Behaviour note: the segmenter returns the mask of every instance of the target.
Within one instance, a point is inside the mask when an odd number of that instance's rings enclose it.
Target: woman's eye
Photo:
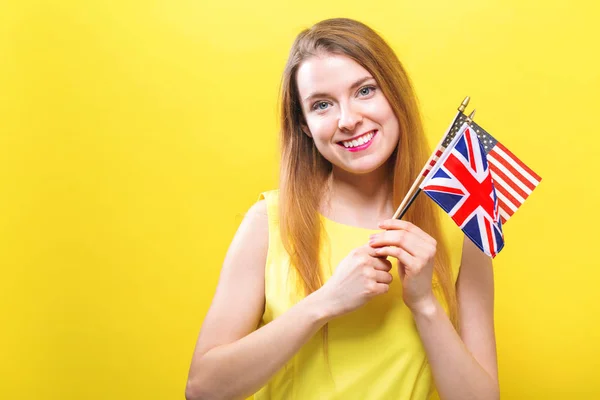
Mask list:
[[[314,104],[313,107],[314,110],[325,110],[328,106],[329,104],[326,102],[318,102]]]
[[[375,87],[371,86],[368,86],[364,87],[359,90],[359,94],[363,96],[366,96],[372,93],[375,89]]]

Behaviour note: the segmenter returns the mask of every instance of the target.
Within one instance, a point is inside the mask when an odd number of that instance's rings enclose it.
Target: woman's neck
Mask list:
[[[355,175],[334,167],[328,182],[322,212],[327,218],[343,224],[365,228],[376,229],[378,222],[392,217],[394,211],[392,201],[392,170],[389,166],[385,165],[369,174]]]

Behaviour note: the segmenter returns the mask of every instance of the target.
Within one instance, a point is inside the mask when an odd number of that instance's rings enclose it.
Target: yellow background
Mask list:
[[[261,191],[277,187],[277,135],[276,100],[281,73],[293,38],[301,29],[327,17],[342,16],[360,19],[375,28],[391,43],[413,78],[431,143],[438,140],[465,94],[472,97],[470,108],[478,108],[476,120],[539,173],[544,181],[505,228],[506,247],[496,260],[496,325],[502,398],[507,399],[600,399],[600,308],[597,246],[600,196],[597,181],[600,11],[597,3],[581,1],[297,1],[232,2],[224,1],[19,1],[0,5],[0,399],[182,399],[187,371],[195,340],[215,289],[224,253],[243,215]]]

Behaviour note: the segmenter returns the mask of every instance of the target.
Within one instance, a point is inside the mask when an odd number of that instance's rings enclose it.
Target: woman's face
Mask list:
[[[296,78],[303,112],[307,126],[304,127],[305,132],[312,137],[319,152],[336,167],[355,174],[363,174],[371,172],[384,165],[396,148],[399,138],[399,124],[388,102],[370,73],[353,60],[343,55],[323,54],[306,60],[298,67]]]

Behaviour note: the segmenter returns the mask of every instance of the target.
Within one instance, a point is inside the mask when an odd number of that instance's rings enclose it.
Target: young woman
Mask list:
[[[254,394],[255,399],[428,399],[436,390],[442,399],[498,399],[499,391],[493,317],[493,274],[491,260],[461,235],[462,249],[448,247],[440,226],[438,206],[421,195],[402,221],[389,219],[429,156],[413,88],[399,60],[382,38],[364,24],[348,19],[325,20],[299,34],[292,47],[282,81],[281,128],[282,152],[280,190],[264,192],[242,222],[226,256],[216,294],[201,330],[190,368],[186,392],[187,399],[239,399]]]

